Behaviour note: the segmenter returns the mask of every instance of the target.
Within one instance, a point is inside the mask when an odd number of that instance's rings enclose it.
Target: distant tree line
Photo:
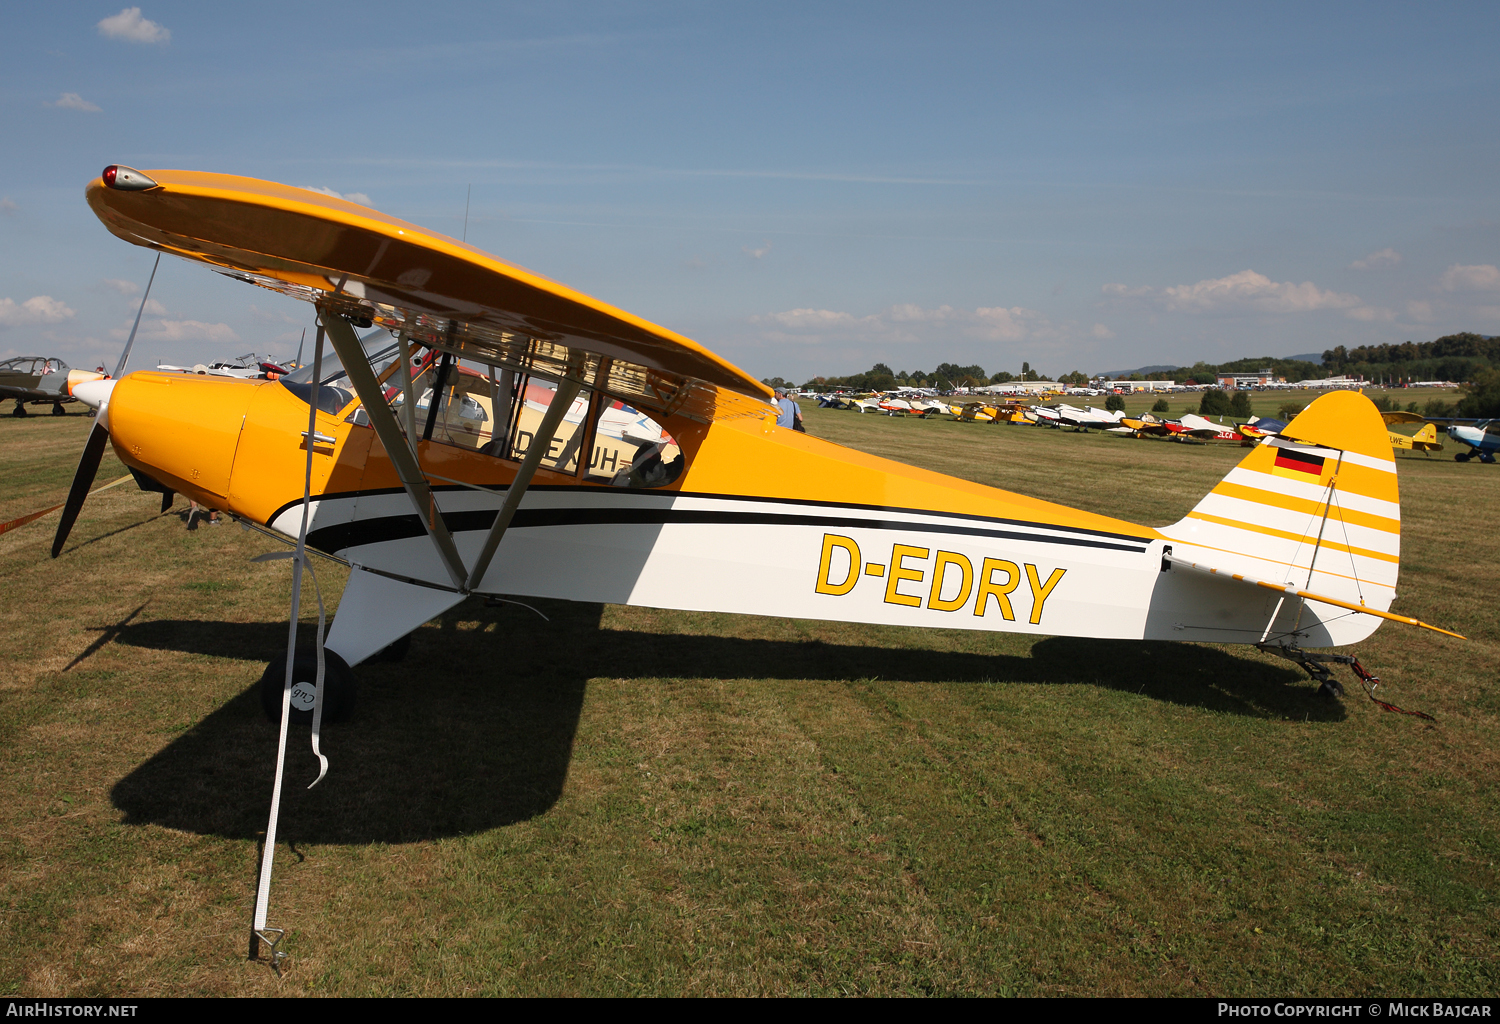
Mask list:
[[[1217,364],[1200,361],[1189,367],[1153,372],[1144,376],[1145,380],[1173,380],[1179,383],[1195,385],[1216,384],[1219,375],[1236,374],[1250,374],[1269,369],[1273,377],[1281,377],[1294,382],[1299,380],[1316,378],[1329,375],[1318,364],[1308,361],[1264,356],[1243,359]]]
[[[1397,378],[1470,382],[1480,370],[1500,364],[1500,338],[1489,338],[1469,331],[1441,337],[1430,342],[1371,345],[1348,349],[1338,346],[1323,353],[1324,366],[1337,373],[1362,376],[1374,380]]]
[[[1322,353],[1322,363],[1266,356],[1246,358],[1222,363],[1195,362],[1192,366],[1129,376],[1133,380],[1170,380],[1193,385],[1216,384],[1219,375],[1255,373],[1264,369],[1291,382],[1337,375],[1361,376],[1371,380],[1447,380],[1463,383],[1465,395],[1454,407],[1440,402],[1426,414],[1472,417],[1500,417],[1500,339],[1463,331],[1427,342],[1360,346],[1350,349],[1339,345]],[[982,366],[941,363],[932,370],[893,371],[886,363],[876,363],[869,371],[843,376],[815,377],[800,384],[804,388],[818,390],[840,387],[884,392],[905,386],[944,390],[998,383],[1052,379],[1074,387],[1088,384],[1088,375],[1076,370],[1050,378],[1024,362],[1020,374],[1002,371],[987,375]],[[1202,415],[1249,415],[1233,405],[1235,398],[1217,390],[1205,393],[1199,407]],[[764,380],[770,386],[797,387],[795,380],[777,377]]]
[[[1031,381],[1053,379],[1075,387],[1088,384],[1089,376],[1078,369],[1051,379],[1025,362],[1019,375],[1004,370],[988,375],[982,366],[940,363],[932,370],[893,371],[887,364],[878,362],[869,371],[843,376],[817,376],[799,385],[805,389],[820,390],[841,387],[864,391],[887,391],[902,387],[930,388],[940,390],[974,387],[1016,381]],[[775,377],[762,380],[770,386],[798,387],[794,380]]]

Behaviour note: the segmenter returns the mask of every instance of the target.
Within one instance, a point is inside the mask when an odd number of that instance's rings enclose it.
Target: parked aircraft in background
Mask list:
[[[291,372],[291,368],[283,366],[267,358],[262,359],[252,352],[235,358],[233,362],[225,361],[216,361],[210,364],[197,364],[190,366],[158,364],[157,370],[187,372],[203,375],[248,379],[276,379]]]
[[[1203,440],[1218,440],[1236,442],[1243,442],[1247,438],[1238,429],[1215,423],[1197,414],[1187,413],[1180,418],[1180,422],[1190,436]]]
[[[19,356],[0,362],[0,400],[14,399],[16,403],[12,412],[13,416],[26,416],[26,404],[51,404],[53,415],[66,415],[64,404],[75,400],[72,393],[72,388],[81,382],[102,379],[105,373],[72,369],[59,358],[40,356]]]
[[[1426,453],[1443,450],[1443,445],[1437,441],[1437,426],[1419,414],[1400,411],[1382,412],[1382,417],[1388,428],[1388,433],[1392,446],[1397,449],[1419,451]],[[1420,428],[1411,435],[1390,429],[1394,425],[1422,424]]]
[[[1454,423],[1447,426],[1447,433],[1450,438],[1469,447],[1470,451],[1455,453],[1455,461],[1466,462],[1473,458],[1486,463],[1496,463],[1496,451],[1500,448],[1500,421],[1490,420],[1468,425]]]
[[[1060,403],[1049,407],[1043,406],[1036,407],[1034,411],[1039,421],[1054,426],[1071,426],[1079,430],[1087,430],[1093,428],[1107,429],[1118,425],[1125,416],[1123,410],[1107,411],[1094,409],[1090,407],[1081,409],[1064,403]]]

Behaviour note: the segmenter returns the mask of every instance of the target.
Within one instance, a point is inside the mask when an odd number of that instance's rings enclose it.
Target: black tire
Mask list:
[[[12,415],[16,417],[24,417],[28,415],[22,401],[18,399],[12,412]]]
[[[1468,462],[1471,457],[1471,453],[1459,452],[1454,457],[1457,462]]]
[[[53,404],[51,414],[54,416],[63,416],[67,415],[66,409],[60,404]]]
[[[399,663],[404,661],[409,651],[411,644],[412,634],[409,633],[390,644],[371,657],[369,661],[379,663]]]
[[[352,712],[355,700],[355,677],[352,670],[338,654],[325,649],[325,669],[323,707],[323,723],[346,721]],[[316,678],[316,653],[308,650],[299,651],[294,661],[292,723],[310,724],[312,720],[311,691]],[[285,679],[285,656],[271,660],[258,684],[263,711],[271,722],[279,723]]]

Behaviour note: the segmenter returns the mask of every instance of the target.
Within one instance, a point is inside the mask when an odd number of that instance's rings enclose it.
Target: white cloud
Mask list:
[[[123,295],[129,296],[139,291],[139,286],[133,282],[121,279],[103,279],[104,286]]]
[[[913,343],[933,340],[934,336],[957,335],[989,341],[1014,341],[1056,333],[1041,313],[1021,307],[982,307],[965,310],[946,305],[928,309],[914,304],[897,304],[877,313],[859,317],[847,312],[822,309],[801,308],[749,318],[751,323],[770,325],[776,329],[771,336],[777,340],[816,342],[831,336],[842,337],[857,335],[864,338],[899,343]]]
[[[0,329],[41,324],[54,324],[73,317],[76,313],[64,303],[49,296],[39,295],[18,304],[10,298],[0,299]]]
[[[372,202],[369,196],[361,192],[341,193],[326,187],[319,187],[299,186],[305,190],[330,196],[366,206],[373,206]]]
[[[148,314],[165,317],[168,311],[165,306],[156,300],[147,298],[142,310],[143,314]]]
[[[1106,340],[1112,339],[1116,336],[1115,332],[1102,323],[1096,323],[1092,328],[1090,333],[1095,339]]]
[[[139,7],[131,7],[122,10],[119,14],[102,19],[97,25],[98,32],[104,36],[136,43],[151,44],[167,44],[170,40],[172,32],[159,24],[144,18]]]
[[[1473,290],[1500,290],[1500,269],[1493,265],[1459,265],[1455,264],[1445,271],[1440,281],[1441,287],[1448,291]]]
[[[143,321],[137,335],[139,341],[177,342],[200,341],[218,343],[233,343],[239,341],[239,336],[228,324],[222,323],[211,324],[194,320],[163,320]],[[120,328],[110,331],[113,336],[122,339],[128,336],[128,330]]]
[[[1358,296],[1319,289],[1312,283],[1275,282],[1262,274],[1249,269],[1217,279],[1205,279],[1193,284],[1157,288],[1144,286],[1132,288],[1116,283],[1103,285],[1102,291],[1107,297],[1140,299],[1170,312],[1181,311],[1203,313],[1231,312],[1290,313],[1330,309],[1348,309],[1362,304]]]
[[[298,326],[305,324],[305,320],[292,317],[282,310],[276,309],[263,309],[254,304],[249,304],[248,309],[250,316],[261,322],[277,326],[285,325]]]
[[[1387,248],[1379,251],[1374,252],[1359,260],[1354,261],[1350,266],[1351,269],[1362,270],[1370,270],[1383,269],[1396,266],[1402,261],[1401,254],[1392,248]]]
[[[0,213],[9,214],[14,213],[18,208],[16,203],[7,196],[0,199]]]
[[[1396,316],[1395,311],[1383,307],[1359,306],[1347,310],[1345,315],[1353,319],[1367,322],[1386,321],[1394,320]]]
[[[762,246],[758,248],[752,248],[748,246],[742,247],[742,251],[753,258],[759,260],[769,253],[773,247],[771,242],[767,240],[763,242]]]
[[[1433,319],[1433,311],[1430,302],[1412,300],[1405,305],[1408,316],[1415,320],[1424,322]]]
[[[54,107],[77,110],[85,112],[101,112],[100,107],[82,98],[78,93],[63,93],[59,99],[45,104]]]

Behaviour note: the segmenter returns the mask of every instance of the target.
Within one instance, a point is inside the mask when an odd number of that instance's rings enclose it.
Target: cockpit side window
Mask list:
[[[402,431],[421,439],[473,450],[517,463],[525,458],[558,391],[553,381],[494,366],[477,365],[431,349],[411,352],[411,404],[403,391],[399,344],[383,329],[359,339]],[[539,464],[552,471],[618,487],[649,488],[669,485],[681,475],[686,460],[675,439],[648,415],[617,400],[584,389],[572,400]],[[335,354],[325,351],[317,389],[318,409],[334,414],[347,410],[355,398],[353,388]],[[312,368],[304,367],[279,379],[279,383],[306,403],[313,395]],[[346,417],[357,426],[370,426],[364,408],[354,408]]]
[[[606,397],[599,404],[596,415],[591,457],[586,478],[620,487],[647,488],[667,486],[677,480],[685,466],[685,457],[675,440],[650,416],[623,403]]]
[[[514,396],[507,438],[507,458],[519,462],[526,457],[549,409],[557,394],[556,383],[530,376],[522,378]],[[577,475],[579,455],[587,435],[588,413],[593,403],[591,391],[581,390],[565,413],[541,461],[541,466],[561,473]]]

